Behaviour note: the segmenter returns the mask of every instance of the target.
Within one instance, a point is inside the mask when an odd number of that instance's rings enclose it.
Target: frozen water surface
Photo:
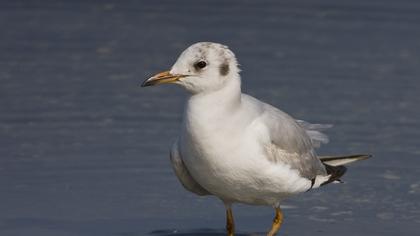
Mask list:
[[[328,186],[285,202],[285,222],[281,235],[366,235],[370,236],[419,235],[420,215],[420,95],[420,2],[412,0],[351,1],[315,0],[291,1],[116,1],[47,0],[39,1],[4,0],[0,2],[0,186],[0,235],[81,236],[88,235],[149,236],[191,235],[212,236],[223,235],[224,211],[222,204],[214,197],[200,198],[185,191],[172,173],[168,158],[168,149],[178,130],[186,93],[173,85],[142,89],[138,85],[151,74],[169,68],[182,50],[196,41],[215,41],[229,45],[237,55],[242,66],[243,86],[245,91],[286,111],[297,118],[315,122],[336,124],[329,132],[331,143],[320,150],[320,154],[374,153],[375,158],[351,166],[345,178],[346,184]],[[263,235],[270,225],[273,213],[270,208],[237,205],[234,210],[240,235]]]

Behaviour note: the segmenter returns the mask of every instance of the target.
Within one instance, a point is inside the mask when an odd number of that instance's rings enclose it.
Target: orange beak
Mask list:
[[[168,71],[164,71],[153,76],[143,82],[141,86],[142,87],[152,86],[160,84],[169,83],[173,83],[177,81],[181,78],[186,77],[186,75],[182,75],[178,74],[176,75],[172,74]]]

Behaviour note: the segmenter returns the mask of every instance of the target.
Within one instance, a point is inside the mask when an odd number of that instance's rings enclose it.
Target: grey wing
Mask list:
[[[313,139],[305,128],[294,119],[287,114],[278,109],[267,104],[264,105],[263,119],[269,131],[271,144],[267,145],[267,150],[268,158],[277,162],[281,162],[289,165],[293,169],[298,170],[301,176],[309,179],[313,179],[318,175],[326,175],[326,171],[324,166],[317,156],[314,149],[315,145]],[[318,137],[314,140],[317,141]]]
[[[177,140],[173,145],[170,154],[170,158],[173,169],[176,175],[180,181],[184,188],[198,195],[212,195],[208,191],[204,189],[201,185],[196,182],[190,174],[183,161],[178,149],[178,145]]]
[[[296,121],[301,127],[305,129],[306,132],[310,138],[312,142],[313,148],[318,148],[322,145],[320,144],[325,144],[329,142],[329,139],[327,135],[321,132],[332,127],[332,125],[330,124],[312,124],[308,122],[301,120],[296,120]]]

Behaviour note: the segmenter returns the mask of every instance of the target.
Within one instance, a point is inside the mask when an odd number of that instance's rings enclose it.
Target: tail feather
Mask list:
[[[321,162],[323,163],[326,169],[327,173],[330,177],[327,181],[323,182],[320,186],[321,186],[334,182],[343,182],[339,179],[346,173],[347,169],[344,165],[347,164],[357,161],[367,159],[371,157],[371,155],[360,154],[360,155],[337,156],[328,156],[320,157]]]
[[[372,155],[366,154],[358,154],[356,155],[336,156],[321,156],[320,159],[322,163],[332,166],[339,166],[349,164],[353,162],[354,162],[367,159],[371,157],[372,157]]]

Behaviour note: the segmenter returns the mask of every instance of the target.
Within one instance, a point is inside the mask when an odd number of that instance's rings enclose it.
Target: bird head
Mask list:
[[[157,74],[148,79],[143,82],[142,87],[150,86],[167,83],[174,83],[180,85],[192,93],[198,93],[218,90],[226,84],[228,80],[238,76],[239,71],[236,58],[232,51],[228,49],[228,47],[217,43],[205,42],[201,42],[192,45],[185,50],[179,57],[176,62],[169,71],[165,71]]]

